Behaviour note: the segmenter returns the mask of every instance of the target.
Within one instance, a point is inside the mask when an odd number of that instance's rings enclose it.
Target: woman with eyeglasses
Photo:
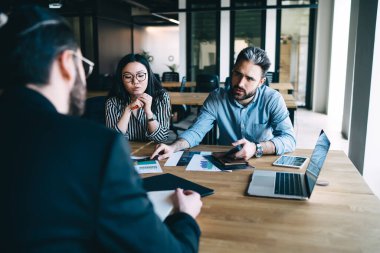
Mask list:
[[[165,141],[168,137],[171,111],[169,95],[162,87],[160,81],[156,79],[152,71],[148,62],[144,56],[137,54],[128,54],[121,59],[118,64],[115,76],[115,81],[106,101],[106,126],[113,129],[123,134],[129,141],[154,141],[159,143]]]

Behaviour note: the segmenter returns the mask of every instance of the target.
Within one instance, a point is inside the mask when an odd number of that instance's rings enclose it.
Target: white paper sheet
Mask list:
[[[155,191],[147,192],[149,198],[153,205],[154,210],[155,212],[159,217],[162,221],[171,213],[174,207],[172,198],[170,197],[174,194],[174,190],[168,190],[166,191]]]
[[[171,155],[166,162],[164,166],[177,166],[177,164],[182,155],[184,151],[179,151],[177,152],[176,152]]]

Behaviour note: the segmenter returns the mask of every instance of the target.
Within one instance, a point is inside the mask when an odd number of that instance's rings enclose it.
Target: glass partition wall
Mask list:
[[[306,102],[306,89],[308,65],[309,27],[310,8],[295,8],[291,9],[281,9],[281,27],[280,48],[279,83],[291,83],[294,87],[294,92],[298,105],[305,106]]]
[[[267,50],[265,46],[272,45],[269,49],[272,54],[272,82],[285,83],[291,83],[294,88],[294,94],[299,106],[311,107],[311,93],[313,61],[313,54],[316,10],[318,6],[318,0],[239,0],[229,1],[228,7],[221,6],[221,1],[211,0],[186,0],[186,34],[187,39],[186,46],[186,74],[189,80],[195,81],[197,74],[218,74],[221,70],[225,76],[225,69],[220,70],[220,61],[229,61],[229,72],[236,59],[238,53],[247,46],[257,46]],[[229,31],[229,38],[220,38],[221,11],[229,11],[230,26]],[[220,39],[229,39],[229,59],[220,59]]]
[[[214,74],[219,75],[219,39],[220,29],[219,27],[220,11],[198,11],[196,12],[190,12],[187,19],[188,29],[187,27],[189,41],[187,49],[188,53],[187,64],[187,74],[188,80],[195,81],[198,74]],[[193,0],[188,2],[188,9],[214,9],[220,6],[220,1],[210,0]]]
[[[231,25],[233,49],[233,60],[230,65],[233,66],[239,52],[246,47],[250,46],[254,46],[262,48],[265,48],[265,10],[255,9],[243,10],[239,10],[231,11],[231,20],[233,25]],[[238,0],[234,1],[231,1],[231,7],[262,7],[266,5],[266,1],[255,1]]]

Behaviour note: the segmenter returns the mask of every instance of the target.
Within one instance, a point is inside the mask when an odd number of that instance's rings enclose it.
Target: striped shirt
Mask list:
[[[143,108],[139,109],[136,117],[132,112],[129,121],[127,130],[125,133],[120,130],[117,125],[124,111],[126,106],[131,103],[130,97],[126,102],[116,97],[112,97],[106,100],[106,126],[117,131],[125,136],[128,140],[133,141],[153,141],[159,143],[167,140],[168,136],[170,122],[171,110],[170,104],[170,100],[169,96],[167,92],[163,92],[160,97],[153,98],[152,105],[152,111],[155,116],[157,121],[159,124],[158,128],[154,132],[150,133],[148,132],[146,115]]]

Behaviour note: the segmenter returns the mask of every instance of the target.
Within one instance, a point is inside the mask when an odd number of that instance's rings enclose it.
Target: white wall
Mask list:
[[[380,106],[380,71],[379,73],[380,65],[380,1],[377,8],[377,16],[375,36],[374,47],[372,70],[371,87],[369,105],[367,129],[367,141],[365,147],[364,169],[363,174],[364,178],[376,195],[380,198],[380,166],[378,157],[379,155],[378,147],[380,139],[380,118],[378,113]]]
[[[180,58],[179,47],[180,43],[179,38],[179,26],[158,27],[146,27],[141,30],[138,42],[136,37],[135,39],[134,48],[135,53],[141,53],[143,50],[148,52],[155,59],[150,63],[154,73],[158,73],[161,77],[163,72],[167,72],[171,70],[166,66],[174,64],[179,65],[180,63]],[[169,60],[169,56],[173,56],[174,60],[172,61]],[[179,76],[182,78],[182,75]]]
[[[186,76],[186,26],[186,12],[182,12],[178,14],[180,23],[179,26],[179,55],[180,53],[179,71],[180,77]],[[186,7],[186,0],[180,0],[178,1],[179,9],[185,9]]]
[[[341,128],[344,102],[344,95],[346,80],[347,59],[348,47],[348,41],[350,13],[350,1],[344,0],[335,0],[334,6],[333,28],[331,58],[331,65],[329,89],[329,94],[333,94],[333,96],[329,96],[328,105],[328,115],[332,117],[337,123],[337,127]]]
[[[317,23],[316,39],[314,57],[315,57],[314,62],[313,78],[312,97],[313,95],[312,107],[313,111],[323,113],[327,113],[328,97],[328,88],[330,72],[330,63],[332,27],[332,22],[333,8],[334,0],[320,0],[319,3]]]
[[[375,159],[378,155],[372,158],[368,156],[374,149],[378,150],[379,139],[372,140],[378,135],[370,135],[369,128],[377,124],[374,118],[378,118],[379,113],[375,114],[373,107],[376,103],[375,99],[379,99],[376,95],[376,87],[380,84],[372,81],[372,77],[378,75],[379,69],[372,65],[375,60],[374,53],[375,45],[376,19],[378,5],[376,1],[360,1],[359,8],[357,31],[357,38],[355,59],[354,76],[352,99],[352,109],[350,126],[349,145],[349,157],[360,173],[364,174],[366,169],[364,163],[369,159]],[[377,145],[372,142],[377,141]],[[377,166],[379,174],[379,164]],[[373,97],[374,92],[375,96]]]
[[[357,36],[358,16],[359,10],[359,4],[360,0],[351,0],[351,9],[349,25],[349,35],[348,42],[347,57],[346,80],[343,111],[342,128],[341,130],[343,137],[348,138],[350,131],[350,127],[352,104],[352,95],[354,75],[355,61],[356,48]]]
[[[226,78],[230,75],[230,68],[229,64],[230,48],[230,11],[221,11],[220,22],[220,74],[219,81],[224,82]],[[221,5],[222,7],[226,7],[230,6],[230,0],[222,0]]]
[[[265,46],[265,50],[271,62],[271,65],[268,71],[273,72],[275,71],[274,66],[275,68],[275,63],[276,43],[276,9],[268,9],[266,12],[266,25]],[[267,5],[276,5],[276,0],[267,0]]]

